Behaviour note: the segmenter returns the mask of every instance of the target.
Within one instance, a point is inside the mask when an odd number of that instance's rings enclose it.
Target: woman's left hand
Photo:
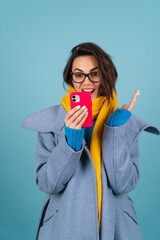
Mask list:
[[[130,111],[132,111],[133,108],[136,102],[136,100],[139,94],[140,94],[140,90],[136,90],[132,99],[130,103],[128,104],[130,105],[125,104],[120,108],[122,109],[126,109]]]

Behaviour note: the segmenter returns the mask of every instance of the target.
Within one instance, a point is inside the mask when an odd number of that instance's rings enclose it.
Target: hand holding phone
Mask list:
[[[80,105],[75,107],[74,108],[69,110],[64,120],[66,127],[68,127],[74,129],[81,129],[83,124],[85,121],[88,115],[88,110],[85,106],[81,107],[80,106]]]
[[[82,126],[83,127],[91,127],[93,124],[92,111],[92,107],[91,94],[88,92],[73,92],[70,94],[70,98],[71,108],[72,109],[79,105],[81,107],[86,106],[87,110],[88,110],[88,114],[86,119]]]

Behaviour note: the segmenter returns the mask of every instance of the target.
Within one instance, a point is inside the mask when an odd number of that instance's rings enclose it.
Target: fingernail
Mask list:
[[[140,95],[140,91],[139,89],[137,95]]]
[[[83,106],[82,109],[85,109],[86,107],[87,106]]]
[[[88,109],[87,108],[83,111],[86,112]]]
[[[88,112],[86,112],[86,115],[88,115]]]
[[[77,108],[78,110],[80,107],[80,105],[78,105]]]

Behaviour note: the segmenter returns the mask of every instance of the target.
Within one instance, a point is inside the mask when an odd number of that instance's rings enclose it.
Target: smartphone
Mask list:
[[[85,105],[87,107],[88,111],[88,115],[85,121],[82,126],[83,127],[91,127],[93,124],[92,109],[92,105],[91,94],[88,92],[72,92],[70,95],[70,97],[71,109],[79,105],[81,106],[81,107]]]

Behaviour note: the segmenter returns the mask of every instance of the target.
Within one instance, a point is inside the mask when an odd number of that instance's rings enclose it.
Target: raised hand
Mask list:
[[[126,109],[130,111],[132,111],[133,108],[136,102],[136,100],[139,94],[140,94],[140,90],[137,89],[135,92],[133,97],[130,103],[128,104],[130,105],[125,104],[120,108],[122,109]]]

